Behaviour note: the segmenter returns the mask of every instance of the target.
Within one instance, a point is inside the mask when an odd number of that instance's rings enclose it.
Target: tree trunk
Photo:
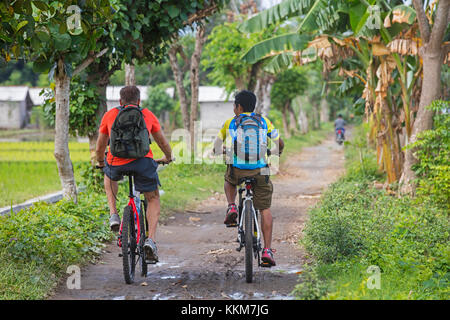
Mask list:
[[[282,119],[283,127],[285,135],[286,138],[290,138],[291,136],[290,132],[289,132],[287,116],[289,105],[291,103],[287,102],[283,108],[282,113]]]
[[[55,127],[55,145],[54,154],[63,191],[63,197],[67,199],[72,199],[76,204],[77,200],[77,190],[74,175],[73,166],[70,157],[68,144],[69,138],[69,115],[70,79],[65,71],[64,62],[61,57],[58,61],[58,66],[55,78],[55,100],[56,104]]]
[[[255,92],[254,92],[256,96],[256,100],[255,113],[260,114],[261,114],[263,103],[263,94],[264,80],[261,78],[257,80],[256,88]]]
[[[290,132],[294,134],[298,133],[297,122],[296,116],[291,104],[290,103],[288,108],[289,114],[289,128]]]
[[[329,116],[329,106],[326,97],[324,97],[321,99],[320,108],[320,122],[324,123],[330,121]]]
[[[312,104],[312,108],[313,120],[312,118],[313,129],[320,129],[320,114],[319,110],[320,106],[319,104],[313,102]]]
[[[250,71],[248,80],[247,89],[249,91],[254,92],[256,88],[258,77],[258,75],[262,66],[262,61],[259,61],[252,65],[252,66]]]
[[[190,123],[188,107],[187,97],[185,89],[183,83],[183,74],[180,67],[178,63],[177,54],[177,48],[178,44],[174,44],[170,49],[168,53],[169,55],[169,60],[173,74],[180,102],[180,108],[182,116],[183,123],[184,129],[189,131],[190,127]]]
[[[329,78],[329,75],[326,71],[323,75],[324,82],[325,82],[324,86],[323,95],[321,99],[320,106],[320,111],[319,119],[320,117],[320,122],[324,123],[330,121],[329,116],[329,105],[327,99],[329,88],[328,82]]]
[[[241,91],[246,89],[244,80],[241,78],[236,78],[235,81],[235,83],[237,91]]]
[[[194,124],[198,118],[199,89],[199,78],[200,70],[199,70],[201,54],[202,54],[203,45],[206,39],[205,31],[204,27],[200,27],[197,29],[195,46],[193,54],[191,58],[190,70],[191,92],[191,106],[190,123],[191,145],[192,150],[195,150],[196,146],[194,142],[195,142],[195,128]]]
[[[307,115],[303,107],[300,104],[300,109],[299,113],[298,122],[300,128],[300,132],[305,135],[308,131],[308,120]]]
[[[128,86],[134,86],[136,85],[135,74],[135,68],[134,64],[125,64],[125,85]]]
[[[441,73],[443,57],[443,52],[442,43],[449,17],[449,1],[439,1],[436,11],[436,15],[432,30],[430,31],[430,27],[426,16],[423,9],[423,3],[419,0],[414,0],[413,2],[417,15],[423,46],[418,50],[423,60],[423,78],[419,108],[413,126],[411,136],[408,143],[414,143],[417,139],[417,135],[425,130],[431,129],[433,122],[433,112],[425,108],[433,101],[439,98],[441,94]],[[412,168],[417,161],[414,155],[414,149],[407,149],[406,151],[402,177],[400,178],[401,188],[401,193],[413,193],[415,188],[413,182],[416,176]]]
[[[271,75],[263,88],[263,100],[261,114],[264,116],[268,116],[268,115],[270,111],[271,101],[270,94],[272,86],[275,80],[275,77],[272,76]]]

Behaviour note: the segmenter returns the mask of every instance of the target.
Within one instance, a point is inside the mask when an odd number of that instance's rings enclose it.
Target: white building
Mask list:
[[[232,95],[228,98],[224,88],[212,86],[199,86],[199,93],[200,119],[201,120],[203,129],[220,129],[226,120],[232,117],[234,117],[233,106],[234,101]]]
[[[30,97],[28,86],[4,86],[0,88],[0,129],[19,129],[25,127],[29,123],[31,110],[33,106],[33,103]]]
[[[107,109],[109,110],[120,105],[119,100],[120,102],[120,90],[124,87],[122,86],[107,86],[106,92],[107,104]],[[147,86],[137,86],[140,92],[140,95],[141,101],[145,101],[148,97],[148,91],[149,87]],[[173,97],[174,89],[172,88],[168,88],[167,90],[166,88],[166,93],[171,97]]]

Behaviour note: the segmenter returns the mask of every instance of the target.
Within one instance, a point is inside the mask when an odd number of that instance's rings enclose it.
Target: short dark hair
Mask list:
[[[236,94],[235,99],[235,105],[241,105],[243,108],[244,112],[252,112],[255,110],[256,102],[256,97],[254,93],[250,91],[244,90],[243,90]]]
[[[136,104],[139,102],[140,98],[140,93],[139,89],[135,86],[124,86],[120,91],[120,98],[122,102],[122,104],[130,104],[134,103]]]

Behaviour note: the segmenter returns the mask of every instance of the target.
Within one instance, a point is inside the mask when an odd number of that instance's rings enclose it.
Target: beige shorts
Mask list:
[[[262,210],[270,208],[272,199],[273,187],[272,183],[270,180],[269,176],[260,174],[261,169],[245,170],[228,166],[225,175],[225,180],[231,184],[235,186],[239,184],[239,179],[246,177],[254,177],[256,180],[256,184],[253,189],[254,195],[253,201],[255,209]],[[231,175],[231,170],[233,170],[233,175]]]

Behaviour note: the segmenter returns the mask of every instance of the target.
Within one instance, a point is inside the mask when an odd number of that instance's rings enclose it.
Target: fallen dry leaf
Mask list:
[[[201,218],[195,217],[189,217],[189,220],[192,222],[197,222],[201,221]]]
[[[206,254],[210,255],[214,255],[227,254],[231,253],[233,251],[230,249],[226,249],[220,248],[222,249],[211,250],[206,253]]]

